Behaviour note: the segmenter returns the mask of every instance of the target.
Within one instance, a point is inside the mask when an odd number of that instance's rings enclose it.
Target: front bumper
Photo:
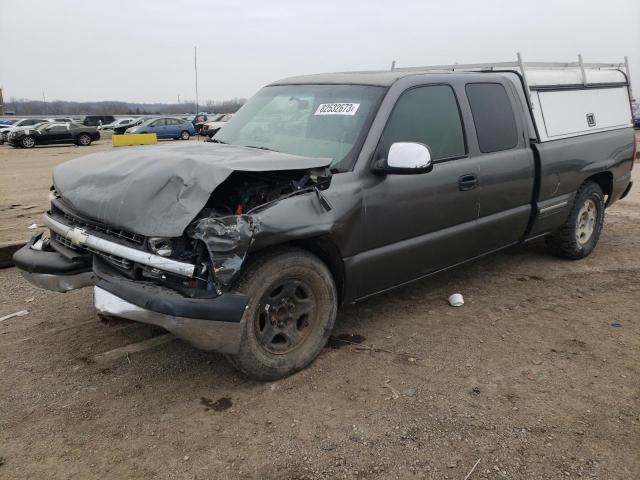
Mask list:
[[[105,254],[113,255],[130,261],[186,277],[192,277],[195,270],[195,265],[174,260],[156,255],[120,244],[89,233],[83,229],[69,226],[45,214],[43,218],[45,224],[51,231],[60,235],[70,241],[74,244],[85,248],[91,251],[96,251]]]
[[[163,328],[180,338],[187,341],[197,348],[204,350],[215,351],[223,353],[234,354],[239,351],[244,321],[236,322],[217,321],[189,318],[164,314],[143,308],[115,295],[98,285],[94,287],[94,304],[98,313],[115,316],[143,323],[155,325]]]
[[[105,261],[93,254],[93,264],[90,258],[69,259],[57,252],[39,249],[40,234],[27,245],[14,254],[14,263],[23,276],[31,283],[41,288],[58,292],[63,292],[94,285],[94,302],[96,310],[101,314],[120,317],[143,323],[159,326],[192,344],[197,348],[231,354],[238,353],[244,326],[244,316],[249,298],[240,292],[227,292],[211,298],[188,298],[168,288],[146,281],[131,280],[120,275]]]

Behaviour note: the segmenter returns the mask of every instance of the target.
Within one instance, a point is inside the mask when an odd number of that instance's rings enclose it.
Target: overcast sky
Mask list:
[[[512,60],[520,50],[527,61],[573,61],[581,51],[586,61],[622,61],[624,54],[630,57],[635,97],[640,97],[640,0],[413,0],[315,0],[242,0],[208,1],[161,0],[145,1],[120,0],[98,1],[74,0],[2,0],[0,8],[0,82],[6,97],[41,99],[43,90],[48,100],[116,100],[150,102],[173,102],[195,98],[193,46],[198,45],[199,100],[249,97],[265,83],[291,75],[332,71],[388,68],[394,58],[400,66]]]

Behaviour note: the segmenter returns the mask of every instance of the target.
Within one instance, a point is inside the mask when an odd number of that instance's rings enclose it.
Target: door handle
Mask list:
[[[466,191],[475,188],[478,183],[478,180],[475,174],[466,174],[459,177],[458,181],[459,191]]]

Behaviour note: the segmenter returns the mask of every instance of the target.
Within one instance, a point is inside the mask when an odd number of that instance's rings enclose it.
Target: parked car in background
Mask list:
[[[98,127],[99,130],[114,130],[118,127],[125,127],[125,129],[132,126],[135,123],[136,119],[132,118],[120,118],[111,123],[105,124]]]
[[[18,119],[12,124],[5,127],[0,126],[0,144],[6,142],[8,139],[8,135],[12,132],[20,129],[24,127],[33,127],[37,124],[45,122],[52,121],[51,119],[35,118],[21,118],[23,119]]]
[[[42,125],[47,123],[51,123],[50,120],[45,120],[40,122],[33,125],[13,128],[14,129],[6,129],[0,130],[0,145],[8,142],[9,135],[15,132],[22,130],[30,129],[34,129]]]
[[[632,105],[633,121],[635,129],[636,128],[640,128],[640,104],[636,103],[635,101]]]
[[[116,120],[114,116],[110,115],[88,115],[83,119],[82,124],[86,126],[98,126],[112,123]]]
[[[75,144],[79,146],[89,146],[92,142],[100,139],[100,134],[95,127],[92,127],[74,123],[58,123],[48,122],[40,125],[34,128],[27,128],[11,132],[8,138],[10,144],[15,147],[28,148],[32,148],[38,145],[61,144]]]
[[[197,133],[200,133],[203,126],[206,122],[213,121],[221,115],[219,114],[211,114],[202,112],[197,115],[191,120],[195,128]]]
[[[113,129],[113,133],[116,134],[123,134],[125,133],[127,129],[138,126],[145,122],[145,121],[149,119],[149,117],[140,117],[138,118],[134,118],[132,122],[128,124],[120,125],[114,127]]]
[[[1,119],[0,122],[0,128],[4,126],[9,126],[14,124],[17,120],[18,119]]]
[[[214,136],[229,120],[234,114],[222,114],[212,120],[207,122],[203,125],[199,134],[208,136],[210,138]]]
[[[196,133],[195,129],[192,123],[179,118],[165,117],[147,119],[139,125],[127,129],[125,133],[130,134],[155,133],[159,139],[178,139],[187,140]]]

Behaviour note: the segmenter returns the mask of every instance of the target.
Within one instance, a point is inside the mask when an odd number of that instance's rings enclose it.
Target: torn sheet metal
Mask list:
[[[186,142],[173,145],[156,145],[121,149],[107,152],[100,152],[63,163],[54,169],[53,178],[57,192],[77,212],[100,222],[146,236],[157,236],[178,237],[205,205],[213,191],[234,171],[250,171],[257,172],[319,168],[329,166],[331,159],[306,157],[245,147],[210,143]]]
[[[229,285],[235,276],[239,272],[248,250],[253,240],[253,235],[260,229],[256,219],[249,215],[232,215],[223,217],[203,218],[194,223],[190,228],[189,234],[192,238],[200,240],[206,245],[211,257],[215,281],[223,285]]]

